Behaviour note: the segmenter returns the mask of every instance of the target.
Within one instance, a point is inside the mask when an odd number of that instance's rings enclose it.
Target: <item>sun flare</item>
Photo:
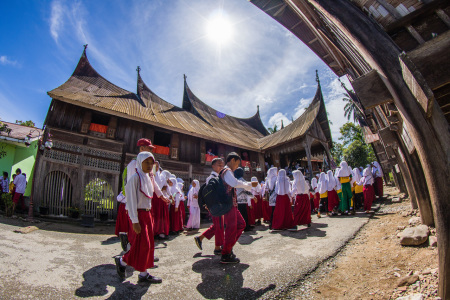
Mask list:
[[[233,30],[232,25],[227,17],[223,13],[219,13],[212,16],[209,20],[207,24],[207,34],[210,39],[218,44],[222,45],[225,44],[231,40],[233,34]]]

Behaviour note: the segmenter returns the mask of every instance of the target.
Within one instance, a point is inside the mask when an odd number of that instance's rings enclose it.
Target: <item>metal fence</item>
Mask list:
[[[110,184],[106,181],[99,178],[95,178],[88,183],[85,188],[84,195],[85,209],[84,213],[90,215],[94,215],[95,218],[99,218],[101,213],[108,213],[108,219],[112,219],[115,206],[114,195],[113,189]]]
[[[44,198],[43,204],[49,208],[49,214],[56,215],[68,215],[68,210],[72,205],[72,196],[73,188],[70,179],[68,175],[61,171],[53,171],[48,174],[45,179],[44,184]]]

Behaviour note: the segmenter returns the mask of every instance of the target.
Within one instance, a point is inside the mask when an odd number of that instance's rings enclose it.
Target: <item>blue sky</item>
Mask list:
[[[163,99],[181,107],[183,88],[183,74],[187,75],[188,84],[194,93],[202,100],[218,110],[237,117],[251,117],[256,111],[256,105],[260,106],[261,117],[267,128],[284,121],[285,125],[300,115],[312,99],[316,90],[315,69],[319,70],[323,92],[332,125],[332,134],[335,142],[339,136],[339,127],[346,122],[343,115],[342,89],[335,75],[310,49],[278,23],[248,1],[242,0],[182,0],[122,1],[116,0],[76,1],[53,0],[49,1],[1,1],[0,36],[0,118],[5,121],[32,120],[42,127],[51,100],[46,92],[64,83],[71,75],[82,52],[82,44],[88,44],[87,55],[94,68],[107,79],[117,85],[132,92],[136,92],[136,66],[141,66],[141,75],[148,86]],[[222,34],[211,34],[212,23],[220,14],[228,25],[228,39],[221,38]]]

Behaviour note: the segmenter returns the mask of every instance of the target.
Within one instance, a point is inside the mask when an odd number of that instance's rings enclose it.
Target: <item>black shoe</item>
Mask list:
[[[154,262],[159,262],[159,257],[154,256]]]
[[[128,238],[126,234],[120,234],[119,236],[120,238],[121,246],[124,252],[128,251],[127,250],[128,240]]]
[[[200,237],[194,237],[195,242],[197,246],[201,251],[202,249],[202,240],[201,242]]]
[[[217,250],[214,250],[214,255],[221,255],[222,251],[221,249]]]
[[[240,263],[240,260],[238,258],[234,257],[230,254],[225,254],[227,255],[222,255],[222,257],[220,261],[221,264],[235,264]]]
[[[115,259],[116,269],[117,273],[121,279],[125,279],[126,275],[126,267],[121,264],[120,260],[120,256],[116,256],[114,259]]]
[[[153,283],[157,284],[158,283],[162,283],[162,279],[158,277],[152,276],[149,274],[148,274],[145,276],[138,275],[138,282],[143,283]]]
[[[311,223],[309,223],[308,225],[307,223],[307,227],[311,227]]]

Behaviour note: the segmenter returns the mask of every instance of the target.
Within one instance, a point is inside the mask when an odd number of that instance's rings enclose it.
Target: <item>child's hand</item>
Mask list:
[[[133,223],[132,226],[133,226],[133,230],[134,230],[136,234],[140,234],[141,230],[141,227],[139,223]]]

